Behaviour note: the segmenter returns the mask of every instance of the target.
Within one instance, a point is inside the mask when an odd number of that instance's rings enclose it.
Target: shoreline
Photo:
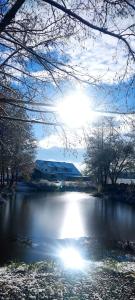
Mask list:
[[[52,182],[48,183],[28,182],[21,182],[16,185],[16,187],[4,187],[4,188],[0,190],[0,205],[5,204],[9,197],[11,197],[15,195],[15,193],[26,193],[24,192],[33,193],[38,193],[42,192],[49,193],[61,192],[59,193],[66,192],[80,192],[89,193],[91,196],[101,198],[109,201],[110,200],[118,201],[129,204],[134,206],[135,204],[135,185],[121,184],[109,185],[109,184],[104,187],[99,192],[98,189],[94,184],[85,186],[81,183],[74,183],[68,182],[61,185],[59,181],[59,183]]]
[[[37,259],[22,261],[16,258],[11,260],[4,261],[0,263],[0,267],[7,266],[11,263],[15,262],[19,264],[24,263],[29,264],[34,263],[41,260],[51,259],[57,260],[59,251],[64,248],[74,248],[78,250],[83,256],[87,260],[97,261],[107,259],[114,259],[118,261],[125,261],[129,260],[133,261],[135,258],[135,239],[131,240],[109,239],[105,237],[82,237],[78,238],[74,238],[54,239],[49,238],[45,240],[46,254],[42,259],[38,258],[38,261]],[[27,248],[35,249],[35,243],[31,239],[18,237],[18,238],[12,240],[11,242],[20,247]],[[40,245],[39,248],[40,250]]]
[[[87,259],[83,268],[81,269],[72,269],[65,267],[60,258],[49,258],[39,262],[31,263],[23,263],[11,262],[8,266],[0,267],[0,300],[23,300],[27,299],[34,300],[76,300],[87,300],[91,299],[102,300],[122,299],[127,300],[133,300],[135,296],[135,288],[134,290],[135,282],[135,247],[133,252],[133,253],[128,254],[130,250],[126,248],[126,243],[124,251],[125,257],[119,250],[116,258],[115,254],[111,257],[101,258],[97,260]],[[88,245],[88,238],[85,238],[85,246],[86,248]],[[120,246],[120,240],[119,243],[120,249],[124,244]],[[88,246],[91,246],[93,243],[91,239],[92,244]],[[135,240],[133,245],[135,246]],[[80,239],[80,241],[84,239]]]

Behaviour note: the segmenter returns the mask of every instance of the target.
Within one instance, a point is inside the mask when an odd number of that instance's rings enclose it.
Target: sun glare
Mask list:
[[[69,247],[65,248],[61,249],[61,250],[59,254],[59,255],[63,262],[65,267],[73,269],[83,269],[84,265],[84,260],[81,256],[78,250],[72,247]]]
[[[62,227],[61,236],[62,239],[67,238],[78,238],[84,236],[84,230],[82,221],[80,212],[79,205],[77,202],[78,201],[72,201],[68,203],[65,216],[64,217],[64,222]]]
[[[89,98],[80,90],[66,96],[57,106],[57,110],[60,117],[63,123],[70,127],[74,128],[78,128],[86,125],[87,123],[92,121],[93,119],[93,112],[91,111]]]

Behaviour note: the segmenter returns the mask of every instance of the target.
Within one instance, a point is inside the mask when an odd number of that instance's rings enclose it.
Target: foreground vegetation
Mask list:
[[[101,196],[105,197],[109,200],[118,201],[120,201],[135,205],[135,185],[133,184],[127,185],[129,184],[118,184],[114,185],[106,185],[102,190],[102,192],[97,193],[97,196]]]
[[[0,269],[0,299],[15,299],[19,300],[26,299],[33,299],[68,300],[104,299],[102,300],[115,299],[134,299],[135,293],[134,287],[135,281],[135,261],[119,262],[114,259],[106,259],[106,260],[95,262],[87,261],[86,263],[85,270],[80,271],[67,269],[57,260],[47,260],[43,262],[39,262],[34,264],[21,264],[13,263]]]

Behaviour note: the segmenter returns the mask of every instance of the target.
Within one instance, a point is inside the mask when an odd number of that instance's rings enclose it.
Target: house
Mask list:
[[[78,179],[82,176],[80,172],[74,165],[75,164],[65,162],[47,161],[40,160],[36,160],[35,165],[34,177],[40,179],[57,180],[74,180]]]

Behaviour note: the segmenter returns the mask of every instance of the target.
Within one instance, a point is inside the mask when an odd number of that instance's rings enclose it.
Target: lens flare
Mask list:
[[[69,247],[61,249],[60,253],[59,254],[59,255],[63,262],[65,267],[67,268],[76,269],[83,269],[84,267],[84,260],[81,256],[78,250],[72,247]]]

